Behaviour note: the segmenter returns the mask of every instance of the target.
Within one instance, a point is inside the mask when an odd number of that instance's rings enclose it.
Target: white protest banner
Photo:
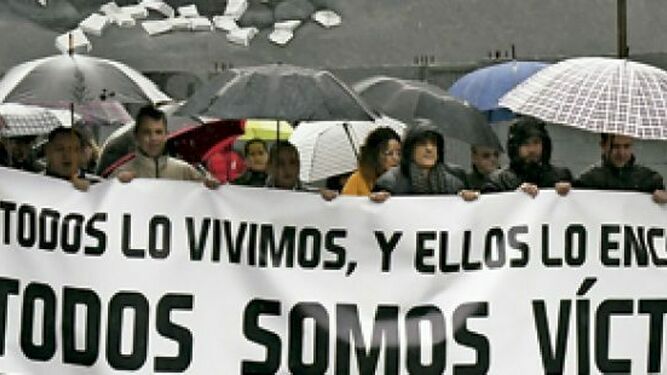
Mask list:
[[[326,203],[318,195],[228,186],[211,191],[199,183],[140,180],[125,185],[114,180],[92,186],[87,193],[76,191],[66,182],[0,168],[0,372],[36,374],[184,373],[189,374],[424,374],[666,373],[663,317],[667,309],[665,286],[667,208],[653,203],[648,194],[572,191],[566,198],[544,190],[534,199],[520,193],[485,195],[473,203],[455,197],[393,197],[381,205],[362,197],[341,197]]]

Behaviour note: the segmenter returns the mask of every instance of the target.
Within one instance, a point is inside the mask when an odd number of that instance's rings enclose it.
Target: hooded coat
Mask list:
[[[552,143],[543,121],[527,117],[520,117],[511,126],[508,133],[507,148],[510,164],[504,168],[493,172],[482,188],[483,192],[494,192],[511,191],[516,189],[525,182],[534,184],[541,188],[553,188],[557,182],[572,182],[572,174],[568,168],[553,166],[550,161],[552,149]],[[526,144],[531,137],[539,137],[542,142],[542,155],[540,163],[532,166],[525,163],[519,156],[519,149],[521,145]]]
[[[447,166],[444,162],[445,145],[443,136],[439,133],[435,127],[429,124],[420,124],[410,129],[406,135],[402,147],[400,164],[384,173],[376,182],[374,191],[387,191],[395,195],[407,195],[418,194],[414,181],[412,181],[410,169],[413,162],[413,156],[414,150],[420,141],[435,135],[437,150],[437,160],[436,167],[432,168],[434,171],[439,164],[442,173],[438,176],[439,182],[443,189],[433,194],[457,194],[460,190],[464,189],[464,183],[458,178],[451,173],[451,166]]]

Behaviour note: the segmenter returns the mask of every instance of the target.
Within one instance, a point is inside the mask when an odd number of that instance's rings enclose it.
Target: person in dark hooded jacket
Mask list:
[[[537,119],[529,117],[521,117],[514,120],[509,130],[507,142],[507,150],[510,161],[508,166],[492,173],[482,189],[483,192],[498,192],[520,190],[534,197],[538,194],[540,188],[555,188],[559,194],[564,195],[570,190],[572,178],[570,170],[566,168],[553,166],[550,162],[552,147],[551,139],[545,127],[545,123]]]
[[[422,123],[410,129],[406,135],[402,148],[402,154],[400,164],[387,171],[377,181],[373,191],[396,195],[439,194],[459,194],[466,200],[475,200],[478,196],[477,192],[465,190],[464,182],[454,176],[444,162],[444,138],[432,124]],[[381,202],[384,199],[373,199]]]
[[[633,144],[633,139],[627,136],[610,134],[602,134],[600,144],[602,152],[602,160],[588,168],[574,181],[573,186],[577,188],[605,190],[619,190],[645,192],[653,194],[653,199],[658,203],[667,203],[667,195],[662,176],[648,167],[636,163],[632,148]]]

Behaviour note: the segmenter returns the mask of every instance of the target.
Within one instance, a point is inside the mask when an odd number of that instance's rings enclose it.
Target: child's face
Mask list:
[[[286,189],[291,189],[297,184],[300,171],[300,167],[298,155],[289,149],[280,149],[278,156],[277,165],[274,165],[274,178],[276,187]]]
[[[253,171],[262,172],[266,171],[267,164],[268,160],[268,155],[267,151],[262,143],[251,143],[248,148],[248,152],[246,156],[246,163],[249,169]]]

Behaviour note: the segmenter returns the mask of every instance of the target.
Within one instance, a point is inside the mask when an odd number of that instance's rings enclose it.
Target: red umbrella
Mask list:
[[[169,150],[180,158],[190,163],[199,163],[206,158],[224,147],[226,141],[243,134],[243,122],[239,120],[215,120],[204,124],[187,127],[177,131],[171,134],[168,143]]]
[[[169,136],[167,147],[168,152],[175,155],[185,161],[192,164],[200,163],[216,152],[221,150],[230,141],[243,134],[243,121],[237,120],[215,120],[198,124],[196,120],[182,118],[177,121],[169,121],[170,126],[182,126],[181,128],[172,132]],[[105,147],[120,149],[113,154],[112,161],[101,166],[100,175],[106,177],[112,174],[114,170],[133,159],[134,155],[131,151],[134,146],[132,139],[133,135],[131,131],[132,127],[128,126],[123,133],[109,143],[118,143],[115,145],[105,144]]]

